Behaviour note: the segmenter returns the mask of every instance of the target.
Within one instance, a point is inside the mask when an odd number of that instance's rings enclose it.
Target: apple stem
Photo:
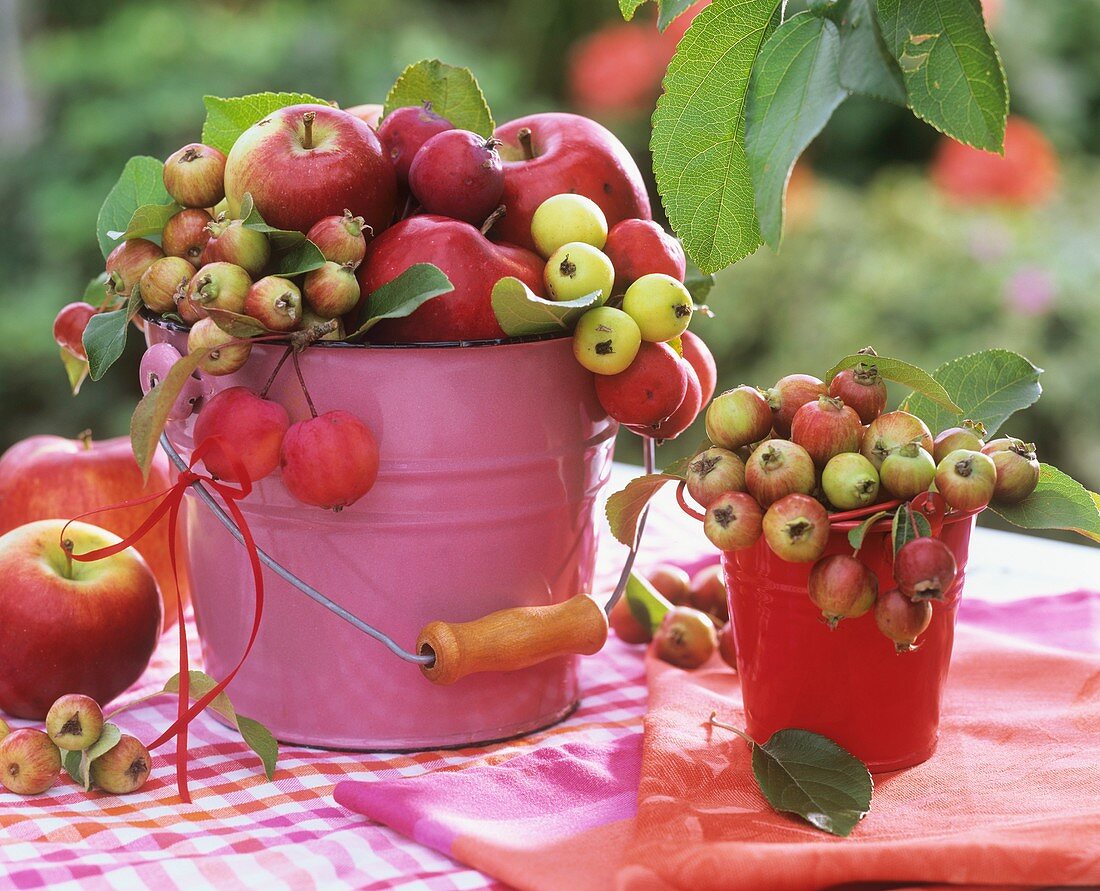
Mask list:
[[[318,414],[301,371],[297,353],[293,353],[293,362],[295,370],[304,396],[309,407],[312,418],[317,418]]]
[[[303,148],[308,149],[313,149],[313,141],[312,128],[315,117],[315,112],[309,111],[303,114],[304,135],[303,142]]]
[[[72,540],[67,538],[62,540],[61,545],[66,557],[66,578],[72,579],[73,575],[73,556],[74,544]]]
[[[84,429],[78,436],[78,437],[82,444],[84,450],[90,450],[92,446],[92,433],[91,429]]]
[[[526,160],[533,160],[536,156],[533,146],[532,135],[530,128],[524,127],[517,132],[517,136]]]
[[[280,358],[276,364],[271,374],[260,392],[260,398],[266,398],[269,390],[287,359],[293,351],[293,347],[289,347]]]
[[[503,205],[499,205],[486,219],[480,228],[481,235],[486,235],[495,224],[498,221],[506,215],[508,209]]]
[[[717,711],[712,711],[708,720],[708,725],[731,731],[743,739],[753,748],[758,744],[744,731],[731,724],[717,720]]]

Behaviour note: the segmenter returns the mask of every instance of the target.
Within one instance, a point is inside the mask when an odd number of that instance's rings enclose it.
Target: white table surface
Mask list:
[[[1100,589],[1100,546],[1062,542],[1019,533],[984,528],[979,525],[972,539],[966,582],[966,597],[1005,602],[1043,595],[1062,593],[1081,588]],[[650,528],[661,533],[645,535],[638,559],[640,567],[662,562],[683,562],[700,557],[715,550],[702,533],[702,524],[686,518],[676,504],[673,485],[669,482],[651,502]],[[641,467],[616,463],[606,493],[615,492],[644,472]],[[615,553],[611,564],[620,566],[628,550],[607,535],[601,542],[602,558],[608,557],[607,550]]]

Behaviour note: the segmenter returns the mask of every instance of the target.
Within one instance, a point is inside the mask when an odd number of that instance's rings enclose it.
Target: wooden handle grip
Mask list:
[[[512,608],[492,613],[480,619],[464,623],[432,622],[423,628],[416,644],[419,653],[434,652],[435,662],[430,666],[420,666],[424,675],[435,684],[447,685],[475,672],[519,670],[560,655],[573,654],[591,655],[599,651],[607,639],[608,623],[602,608],[590,596],[582,594],[556,605]]]

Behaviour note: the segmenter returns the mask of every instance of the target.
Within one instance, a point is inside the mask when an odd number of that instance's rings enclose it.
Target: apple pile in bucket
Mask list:
[[[100,239],[106,258],[101,301],[73,303],[60,310],[53,330],[71,377],[88,371],[95,380],[119,355],[133,316],[187,330],[185,357],[170,343],[153,344],[140,363],[144,398],[132,425],[135,454],[144,470],[164,425],[194,417],[195,445],[208,441],[203,464],[219,480],[256,482],[278,469],[289,493],[302,504],[339,511],[361,499],[376,482],[380,453],[373,432],[361,419],[339,409],[318,414],[298,364],[298,353],[322,340],[399,344],[498,342],[529,335],[572,334],[577,362],[594,373],[595,391],[608,414],[642,435],[669,440],[688,427],[714,391],[714,360],[701,340],[686,331],[695,308],[682,245],[654,222],[642,175],[624,145],[604,127],[579,115],[552,113],[530,115],[497,127],[470,72],[429,60],[406,68],[382,106],[359,106],[346,110],[302,94],[261,94],[232,101],[209,98],[204,140],[183,146],[164,160],[133,158],[100,213]],[[262,388],[217,387],[213,380],[242,370],[257,343],[286,345],[313,416],[295,423],[267,393],[283,361]]]
[[[764,546],[779,560],[810,565],[805,592],[821,614],[824,630],[869,614],[899,654],[912,651],[931,622],[933,603],[943,600],[957,580],[956,558],[935,532],[946,518],[972,516],[990,507],[1008,521],[1028,529],[1066,528],[1100,541],[1100,498],[1052,466],[1039,463],[1035,445],[1005,434],[987,437],[987,422],[995,432],[1014,412],[1038,400],[1040,370],[1023,357],[1006,350],[986,350],[948,362],[933,375],[900,360],[880,357],[869,347],[843,359],[822,379],[806,373],[789,374],[767,389],[741,385],[715,396],[705,411],[707,441],[691,456],[661,472],[638,478],[609,499],[607,511],[613,534],[626,545],[635,541],[639,517],[650,497],[666,482],[677,481],[680,506],[702,521],[707,539],[726,554]],[[684,620],[681,607],[654,599],[662,593],[635,581],[612,619],[622,638],[636,636],[634,621],[656,639],[658,655],[664,655],[667,623]],[[880,592],[878,576],[862,561],[859,550],[870,527],[892,521],[893,586]],[[887,378],[914,389],[899,409],[888,411]],[[852,554],[826,553],[832,529],[843,522]],[[716,645],[695,634],[702,663]],[[705,512],[696,511],[685,501],[685,491]],[[935,434],[924,418],[937,420]]]

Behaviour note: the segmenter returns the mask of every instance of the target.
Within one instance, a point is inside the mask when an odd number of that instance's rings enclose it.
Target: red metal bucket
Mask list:
[[[801,728],[828,736],[865,762],[872,772],[885,772],[914,765],[929,759],[936,746],[943,689],[948,670],[974,518],[972,514],[948,515],[938,535],[955,555],[959,575],[943,601],[934,603],[932,620],[915,651],[897,654],[893,644],[878,631],[872,613],[843,621],[831,632],[806,593],[811,564],[788,563],[776,557],[762,537],[752,548],[723,554],[748,733],[761,742],[782,728]],[[859,557],[876,573],[882,592],[894,587],[889,519],[876,524],[866,535]],[[846,534],[861,520],[834,521],[826,554],[853,553]]]
[[[472,621],[502,608],[556,604],[591,589],[595,563],[597,495],[609,477],[616,426],[598,404],[590,374],[574,360],[570,337],[503,343],[412,348],[318,343],[301,354],[301,368],[318,410],[347,409],[370,426],[379,442],[381,462],[377,484],[363,499],[336,515],[292,500],[277,472],[259,482],[242,507],[258,545],[296,575],[410,650],[428,621]],[[228,691],[237,710],[264,723],[282,741],[331,747],[392,750],[464,745],[517,735],[548,725],[568,714],[578,701],[576,657],[557,657],[520,671],[474,674],[446,687],[433,685],[422,673],[265,570],[267,600],[257,644]],[[249,565],[244,551],[209,512],[190,499],[186,522],[193,597],[207,671],[220,678],[234,665],[244,648],[253,610]],[[247,365],[236,374],[210,379],[215,390],[240,385],[260,390],[285,347],[255,344]],[[269,393],[297,420],[308,417],[308,408],[289,363]],[[185,331],[165,324],[148,324],[147,338],[185,348]],[[193,420],[169,423],[167,433],[178,450],[189,453]]]

